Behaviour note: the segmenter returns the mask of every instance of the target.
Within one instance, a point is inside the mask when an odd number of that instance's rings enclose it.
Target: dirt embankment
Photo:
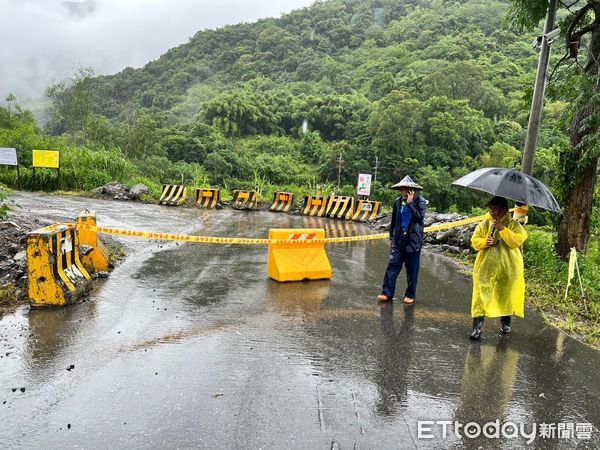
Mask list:
[[[28,299],[27,290],[27,258],[26,254],[27,234],[31,231],[53,224],[51,220],[32,217],[22,213],[11,215],[9,220],[0,221],[0,317],[7,313],[12,312],[17,306],[27,303]],[[120,245],[109,237],[101,239],[108,248],[111,261],[115,262],[119,257],[123,256]]]
[[[28,217],[23,215],[15,215],[10,218],[10,220],[0,221],[0,317],[4,313],[13,309],[18,305],[27,301],[26,248],[27,233],[33,230],[49,225],[49,223],[37,218]]]

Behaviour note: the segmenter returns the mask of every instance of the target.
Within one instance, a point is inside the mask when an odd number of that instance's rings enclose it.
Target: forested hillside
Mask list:
[[[333,0],[320,2],[282,17],[199,32],[187,42],[140,69],[127,69],[113,76],[95,77],[90,69],[78,70],[72,81],[51,86],[48,91],[53,106],[46,133],[64,137],[64,145],[114,152],[131,166],[132,177],[152,182],[180,182],[219,185],[227,189],[257,186],[267,192],[276,185],[299,191],[334,190],[351,193],[358,172],[372,172],[377,158],[378,164],[375,197],[389,203],[394,194],[385,188],[408,173],[426,185],[425,194],[437,210],[470,209],[474,197],[449,187],[452,179],[483,165],[512,166],[519,164],[538,53],[530,46],[534,35],[516,35],[504,25],[508,3],[504,1],[474,0],[456,1],[428,0]],[[537,176],[551,180],[558,147],[567,139],[557,124],[563,105],[557,101],[547,107],[537,159]],[[28,143],[18,142],[23,162],[28,160]],[[79,183],[84,189],[113,176],[96,176],[92,183]],[[307,121],[307,133],[302,133],[302,122]]]

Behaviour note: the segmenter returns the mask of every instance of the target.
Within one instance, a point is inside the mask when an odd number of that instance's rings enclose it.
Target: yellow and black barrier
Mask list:
[[[270,243],[268,249],[268,276],[278,282],[326,279],[331,279],[332,271],[324,246],[325,231],[321,229],[270,229],[269,234],[269,241],[276,241],[281,240],[287,243]],[[287,244],[292,241],[294,245]]]
[[[172,206],[179,206],[184,203],[187,195],[187,188],[182,185],[164,185],[163,187],[161,196],[159,200],[159,204],[163,205]]]
[[[232,204],[232,208],[239,210],[253,210],[257,209],[258,196],[256,191],[238,190],[234,190]]]
[[[354,197],[348,196],[329,196],[328,202],[326,216],[330,218],[350,220],[352,218],[354,211]]]
[[[303,215],[321,217],[325,216],[327,210],[328,198],[327,196],[304,196],[304,207],[302,213]]]
[[[84,211],[76,218],[79,246],[87,246],[89,251],[85,253],[80,252],[80,259],[86,269],[92,272],[104,272],[108,271],[110,266],[109,259],[108,250],[97,236],[97,232],[92,231],[96,224],[96,213],[93,211]]]
[[[379,213],[381,206],[381,202],[375,201],[363,200],[359,200],[352,218],[353,221],[363,222],[368,221],[372,221],[376,218]]]
[[[270,208],[270,211],[275,212],[288,212],[293,204],[294,200],[294,194],[289,192],[275,191],[273,203]]]
[[[27,259],[28,293],[31,306],[62,306],[73,303],[86,291],[90,284],[91,276],[80,261],[78,248],[79,242],[77,230],[63,225],[53,225],[29,233],[27,240]]]
[[[220,199],[220,189],[198,188],[196,191],[196,201],[198,205],[202,208],[207,209],[215,209],[219,203]]]

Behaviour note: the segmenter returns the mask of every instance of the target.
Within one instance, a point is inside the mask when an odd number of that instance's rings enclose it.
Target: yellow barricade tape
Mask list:
[[[487,215],[480,215],[482,216],[473,217],[458,221],[446,223],[438,225],[427,227],[423,230],[426,232],[431,232],[440,231],[467,225],[478,222],[482,221]]]
[[[133,230],[126,230],[101,227],[84,227],[88,230],[103,234],[107,234],[157,240],[189,242],[194,243],[225,244],[259,245],[280,244],[304,244],[308,241],[298,239],[294,240],[274,239],[248,238],[238,238],[188,235],[148,232]],[[311,243],[334,243],[363,241],[381,239],[389,237],[388,233],[381,234],[354,236],[333,238],[317,239],[310,240]],[[69,224],[73,228],[75,225]]]
[[[133,237],[147,239],[196,243],[219,244],[258,245],[283,244],[299,244],[306,243],[306,241],[300,240],[265,239],[257,238],[238,238],[188,235],[148,232],[133,230],[126,230],[102,227],[95,227],[81,227],[97,233]],[[385,239],[389,238],[389,233],[380,233],[378,234],[351,236],[310,240],[314,243],[340,243],[366,241],[372,240]],[[484,215],[458,221],[427,227],[423,230],[427,232],[441,231],[470,224],[481,221],[486,216]],[[77,227],[73,224],[66,224],[70,227]]]

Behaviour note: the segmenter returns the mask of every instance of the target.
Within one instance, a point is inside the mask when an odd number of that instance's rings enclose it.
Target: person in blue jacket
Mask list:
[[[390,227],[390,254],[389,261],[383,282],[382,293],[376,298],[381,301],[388,301],[394,298],[396,281],[403,265],[406,267],[407,285],[403,300],[406,305],[411,305],[415,302],[420,262],[420,256],[424,235],[424,220],[426,211],[427,201],[419,195],[422,187],[413,181],[409,175],[391,188],[400,190],[402,195],[396,199],[394,203]]]

